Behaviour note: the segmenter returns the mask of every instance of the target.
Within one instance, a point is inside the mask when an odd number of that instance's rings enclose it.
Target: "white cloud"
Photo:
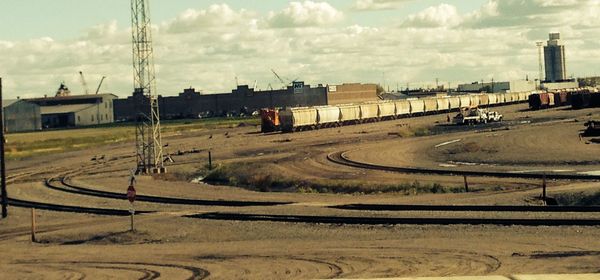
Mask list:
[[[211,27],[212,28],[217,27],[237,25],[251,18],[252,14],[245,10],[235,11],[226,4],[214,4],[205,9],[198,10],[194,9],[188,9],[180,14],[175,19],[162,24],[162,28],[168,32],[173,33],[181,33],[197,31],[203,28]]]
[[[459,25],[462,21],[461,17],[458,12],[457,8],[451,5],[447,4],[439,4],[441,5],[429,7],[422,11],[416,14],[410,15],[406,21],[401,25],[409,27],[453,27]]]
[[[356,0],[352,7],[353,9],[358,10],[386,10],[399,8],[403,4],[413,0]]]
[[[343,13],[326,2],[321,2],[306,1],[302,2],[290,2],[286,8],[279,12],[271,12],[268,17],[267,22],[270,27],[280,28],[295,27],[318,26],[330,25],[331,24],[336,23],[343,19]]]

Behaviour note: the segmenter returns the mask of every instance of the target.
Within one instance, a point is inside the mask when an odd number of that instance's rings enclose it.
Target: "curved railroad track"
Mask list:
[[[488,171],[470,171],[458,170],[438,169],[426,168],[404,167],[399,167],[380,165],[350,160],[346,155],[347,151],[338,151],[327,155],[328,160],[334,163],[357,168],[401,173],[420,174],[430,174],[437,175],[460,176],[488,177],[505,178],[538,179],[544,178],[551,180],[577,180],[596,181],[600,180],[600,175],[594,175],[572,174],[540,173],[519,173]]]
[[[74,206],[54,204],[38,202],[16,199],[8,197],[8,203],[10,206],[24,208],[33,208],[43,210],[55,211],[62,212],[81,213],[101,215],[116,216],[128,216],[132,214],[127,210],[120,209],[100,208],[88,207]],[[140,214],[154,213],[154,211],[135,211],[135,215]]]
[[[270,206],[290,204],[290,202],[250,201],[220,200],[212,200],[192,199],[165,197],[142,195],[136,195],[136,201],[165,204],[184,205],[209,206],[247,207],[252,206]],[[124,200],[128,199],[125,193],[119,193],[97,190],[78,186],[70,182],[69,177],[64,176],[62,177],[46,179],[45,186],[56,191],[66,192],[75,194],[106,198]]]

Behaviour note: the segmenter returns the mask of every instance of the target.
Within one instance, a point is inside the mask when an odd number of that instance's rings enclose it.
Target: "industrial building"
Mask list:
[[[541,84],[541,88],[546,90],[553,91],[551,90],[569,89],[573,89],[579,87],[579,83],[575,80],[563,80],[565,81],[555,82],[545,82]]]
[[[83,126],[103,124],[114,122],[113,105],[113,101],[118,96],[111,94],[97,94],[93,95],[61,95],[54,97],[46,97],[42,98],[26,99],[27,102],[37,104],[40,109],[42,128],[61,128]]]
[[[42,130],[40,107],[37,104],[23,100],[18,99],[16,100],[3,100],[4,126],[5,131],[9,133],[34,131]]]
[[[312,87],[301,82],[295,82],[285,89],[261,91],[256,91],[247,85],[240,85],[230,93],[210,94],[203,94],[198,92],[193,88],[186,89],[177,96],[158,96],[159,114],[162,119],[194,118],[216,116],[231,116],[243,114],[247,115],[262,108],[312,106],[327,105],[327,88],[321,85]],[[149,108],[148,99],[142,93],[135,93],[127,98],[114,100],[114,108],[115,119],[119,121],[128,121],[135,120],[139,108]]]
[[[470,84],[462,84],[458,85],[457,92],[481,93],[479,92],[495,93],[520,92],[532,91],[536,89],[535,81],[525,80],[514,80],[516,81],[496,82],[490,82],[486,83],[474,82]]]
[[[335,105],[342,104],[359,103],[369,101],[374,101],[381,100],[380,93],[384,89],[378,90],[378,84],[370,84],[350,83],[348,84],[334,85],[330,85],[326,88],[328,88],[327,97],[328,105]]]
[[[549,39],[544,49],[545,72],[546,76],[545,81],[553,83],[563,81],[567,79],[566,65],[565,52],[565,47],[562,43],[560,37],[560,33],[549,33]]]

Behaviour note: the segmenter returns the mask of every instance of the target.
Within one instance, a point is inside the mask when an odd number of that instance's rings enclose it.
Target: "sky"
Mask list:
[[[320,1],[230,0],[150,0],[158,93],[166,96],[175,95],[190,87],[205,93],[229,92],[239,84],[256,85],[257,89],[278,88],[283,86],[272,73],[271,68],[286,80],[304,80],[307,84],[378,83],[392,89],[410,87],[433,87],[437,81],[453,86],[465,82],[538,78],[538,55],[536,41],[547,41],[549,32],[560,32],[566,48],[567,72],[574,77],[596,75],[600,49],[600,0],[446,0],[330,0]],[[100,92],[110,92],[122,97],[130,96],[133,86],[133,75],[131,47],[130,4],[129,0],[2,0],[0,4],[0,76],[3,80],[5,98],[27,98],[53,94],[63,80],[75,95],[84,91],[78,72],[83,71],[90,91],[94,92],[102,76],[107,76]]]

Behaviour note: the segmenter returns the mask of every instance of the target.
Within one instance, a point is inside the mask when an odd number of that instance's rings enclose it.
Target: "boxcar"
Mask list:
[[[340,121],[340,111],[339,107],[335,106],[321,106],[319,107],[314,107],[317,111],[317,123],[319,127],[329,127],[338,125]]]
[[[366,104],[361,104],[359,105],[361,110],[361,121],[364,122],[370,121],[374,121],[378,120],[379,114],[379,108],[378,103],[364,103]]]
[[[280,111],[280,121],[282,130],[286,132],[297,131],[309,128],[314,128],[317,124],[317,111],[315,108],[302,107],[298,108],[289,108]]]
[[[592,107],[600,107],[600,94],[596,93],[589,93],[588,91],[589,97],[590,95],[590,99],[589,106]]]
[[[389,102],[380,102],[378,103],[379,109],[379,118],[384,119],[391,119],[395,118],[396,114],[396,107],[394,103],[395,102],[391,102],[387,101]]]
[[[407,100],[399,100],[394,102],[396,107],[396,112],[397,116],[400,116],[409,115],[411,112],[410,108],[411,110],[410,102]]]
[[[576,109],[580,109],[585,108],[590,106],[590,101],[591,97],[590,93],[582,92],[576,92],[571,95],[571,103],[573,108]]]
[[[338,106],[340,110],[340,121],[345,124],[354,124],[360,121],[360,116],[361,112],[360,107],[359,105],[355,105],[349,104],[347,105],[338,105]]]
[[[413,100],[409,100],[409,101],[411,108],[411,115],[420,114],[424,114],[425,112],[425,104],[423,100],[419,99],[411,99]]]

